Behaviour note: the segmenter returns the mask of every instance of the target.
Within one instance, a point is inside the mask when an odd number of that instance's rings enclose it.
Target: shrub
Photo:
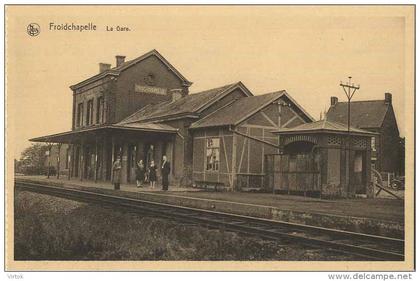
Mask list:
[[[39,167],[40,166],[22,166],[21,169],[21,173],[23,173],[25,175],[47,175],[48,173],[48,165],[47,167],[43,166]],[[50,175],[52,176],[56,175],[56,169],[54,166],[50,166]]]

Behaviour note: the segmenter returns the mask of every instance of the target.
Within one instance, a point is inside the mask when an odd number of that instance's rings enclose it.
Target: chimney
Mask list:
[[[171,95],[172,102],[173,102],[183,97],[183,93],[182,89],[172,89],[169,91],[170,97]]]
[[[101,63],[99,63],[99,73],[101,73],[105,71],[110,69],[111,68],[111,64]]]
[[[390,93],[385,93],[385,104],[392,104],[392,94]]]
[[[116,67],[118,67],[124,63],[125,61],[125,56],[117,55],[116,58]]]
[[[332,96],[331,99],[331,106],[335,106],[338,102],[338,98],[334,96]]]

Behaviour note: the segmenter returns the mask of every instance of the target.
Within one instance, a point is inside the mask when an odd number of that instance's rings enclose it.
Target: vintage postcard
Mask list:
[[[414,203],[415,5],[333,6],[232,5],[224,6],[187,5],[5,5],[6,157],[6,271],[13,271],[205,271],[414,271]]]

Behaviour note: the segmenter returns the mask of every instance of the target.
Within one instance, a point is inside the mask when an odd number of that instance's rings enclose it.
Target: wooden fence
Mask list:
[[[305,195],[309,192],[314,193],[318,193],[321,191],[321,187],[319,165],[316,155],[312,154],[280,155],[281,154],[270,154],[265,156],[265,188],[274,192],[277,191],[285,191],[288,193],[302,193]]]

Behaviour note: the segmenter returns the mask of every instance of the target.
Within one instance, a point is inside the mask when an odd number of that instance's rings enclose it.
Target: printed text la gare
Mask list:
[[[106,31],[131,31],[129,27],[122,26],[116,25],[118,26],[106,26]]]

